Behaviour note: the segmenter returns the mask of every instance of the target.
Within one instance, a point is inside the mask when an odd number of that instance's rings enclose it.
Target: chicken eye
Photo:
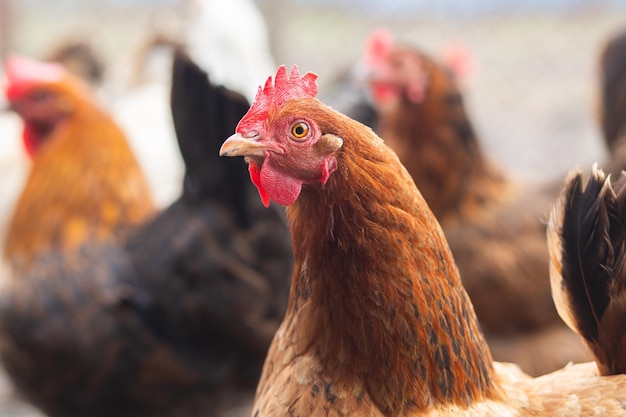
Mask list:
[[[301,139],[305,137],[309,132],[309,127],[307,123],[303,122],[299,122],[294,124],[291,128],[291,134],[297,139]]]

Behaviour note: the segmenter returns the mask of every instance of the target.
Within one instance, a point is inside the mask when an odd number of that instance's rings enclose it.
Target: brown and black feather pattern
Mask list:
[[[223,88],[210,85],[206,74],[179,51],[174,62],[171,98],[173,120],[186,168],[183,195],[153,221],[130,238],[127,247],[148,291],[157,297],[149,316],[162,337],[181,350],[190,359],[189,346],[196,346],[201,358],[208,352],[223,356],[223,360],[235,357],[238,381],[252,388],[256,385],[268,347],[286,309],[292,263],[291,243],[283,212],[277,209],[267,210],[263,207],[245,169],[235,159],[219,157],[218,150],[223,138],[231,134],[238,121],[249,107],[245,97]]]
[[[582,174],[578,172],[571,174],[566,181],[559,203],[553,212],[550,224],[549,239],[557,245],[551,245],[552,268],[561,271],[554,276],[560,277],[560,282],[553,281],[553,294],[560,314],[569,325],[582,336],[594,355],[602,374],[617,374],[626,372],[626,320],[626,275],[624,269],[624,262],[626,258],[626,186],[626,175],[614,183],[600,170],[594,168],[588,182],[583,186]]]
[[[89,415],[94,417],[117,416],[150,416],[201,395],[217,391],[233,364],[214,356],[212,371],[201,374],[174,353],[144,320],[142,311],[150,301],[149,295],[143,292],[125,253],[112,244],[86,244],[74,252],[64,253],[55,250],[40,256],[29,271],[20,275],[5,291],[0,301],[2,343],[1,348],[3,364],[22,397],[52,417]],[[202,401],[207,401],[210,396],[206,395]]]
[[[218,158],[219,147],[249,107],[244,97],[211,85],[206,74],[181,53],[176,54],[172,86],[172,110],[181,152],[187,164],[184,191],[180,198],[151,221],[133,231],[124,245],[91,240],[75,250],[41,252],[30,269],[5,281],[0,296],[0,353],[9,374],[23,396],[52,417],[131,417],[218,416],[228,407],[251,401],[267,349],[286,308],[292,260],[289,232],[280,211],[264,209],[244,167],[229,158]]]

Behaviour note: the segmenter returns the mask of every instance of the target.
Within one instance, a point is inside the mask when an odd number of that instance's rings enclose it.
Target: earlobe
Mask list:
[[[327,152],[331,152],[336,151],[342,148],[344,142],[342,138],[336,135],[332,134],[326,134],[321,136],[318,142],[318,145],[321,145]]]
[[[324,161],[322,169],[322,175],[320,179],[322,185],[325,185],[329,178],[331,173],[333,173],[337,168],[337,162],[335,157],[329,157],[324,160]]]
[[[319,179],[324,186],[330,176],[337,168],[337,161],[334,154],[342,148],[344,142],[342,138],[336,135],[331,134],[327,134],[320,137],[317,146],[321,146],[320,151],[327,156],[324,157],[321,168],[321,175]]]

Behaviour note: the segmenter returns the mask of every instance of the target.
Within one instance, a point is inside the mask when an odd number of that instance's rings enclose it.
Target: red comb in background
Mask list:
[[[26,89],[34,84],[58,82],[65,77],[65,69],[59,64],[41,62],[15,55],[11,55],[4,60],[4,68],[8,83],[5,87],[5,91],[8,99],[10,100]]]
[[[380,28],[370,34],[365,43],[365,63],[370,66],[375,66],[382,62],[387,56],[391,50],[393,45],[393,37],[390,31],[385,28]]]

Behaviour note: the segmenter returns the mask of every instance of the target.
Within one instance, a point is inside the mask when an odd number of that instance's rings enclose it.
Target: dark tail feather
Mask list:
[[[578,172],[570,174],[566,180],[559,200],[551,216],[548,228],[548,239],[551,261],[551,276],[553,296],[561,317],[582,336],[594,354],[602,374],[626,373],[626,351],[622,347],[626,342],[626,292],[624,286],[626,279],[624,268],[626,241],[625,223],[626,219],[626,177],[622,176],[614,184],[595,166],[587,183],[583,186],[582,174]]]
[[[241,207],[244,203],[239,200],[246,197],[241,188],[249,182],[246,170],[230,158],[219,158],[219,149],[224,140],[234,132],[238,122],[248,110],[249,104],[244,96],[220,86],[212,85],[207,74],[190,59],[181,49],[176,49],[174,56],[170,102],[174,125],[179,145],[186,167],[184,190],[184,198],[196,200],[209,196],[214,200],[220,200],[227,204]]]

